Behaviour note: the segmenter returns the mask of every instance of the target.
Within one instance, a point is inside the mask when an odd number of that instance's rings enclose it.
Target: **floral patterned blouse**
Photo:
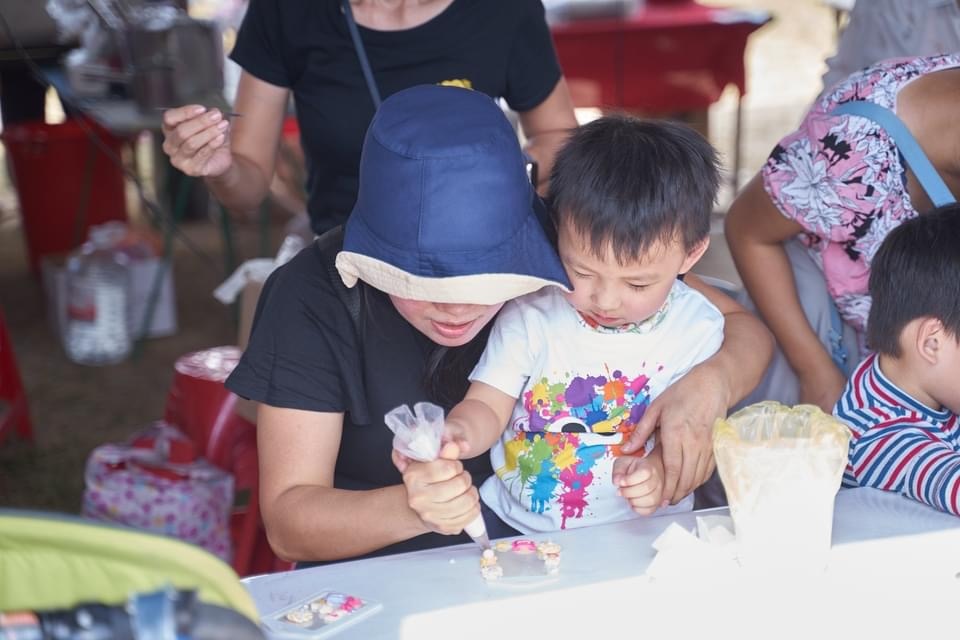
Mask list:
[[[896,112],[896,99],[900,91],[913,80],[928,73],[960,66],[960,53],[930,57],[886,60],[854,74],[823,93],[805,117],[798,130],[782,139],[773,150],[761,171],[764,188],[778,209],[805,229],[800,238],[824,274],[828,288],[844,320],[863,334],[869,311],[868,280],[871,260],[889,231],[917,214],[906,188],[906,166],[893,141],[879,125],[863,117],[830,113],[837,105],[854,100],[870,101]]]

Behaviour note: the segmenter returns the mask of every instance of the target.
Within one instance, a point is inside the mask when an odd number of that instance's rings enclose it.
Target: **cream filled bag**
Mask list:
[[[799,405],[791,408],[772,401],[751,405],[716,423],[713,437],[714,451],[720,477],[726,491],[736,532],[738,558],[742,568],[761,571],[822,572],[826,567],[831,541],[834,499],[847,461],[850,432],[844,424],[813,405]]]

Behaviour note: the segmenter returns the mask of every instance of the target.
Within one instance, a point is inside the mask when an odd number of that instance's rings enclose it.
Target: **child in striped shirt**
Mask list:
[[[960,430],[957,414],[960,410],[960,205],[952,204],[911,219],[889,233],[874,258],[868,284],[872,299],[867,328],[868,343],[875,352],[855,370],[833,413],[852,429],[848,463],[843,479],[843,486],[867,486],[897,493],[960,516]]]

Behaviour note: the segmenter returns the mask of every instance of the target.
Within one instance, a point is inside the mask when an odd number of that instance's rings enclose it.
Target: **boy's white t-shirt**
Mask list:
[[[610,477],[614,456],[652,399],[682,375],[717,351],[723,342],[723,315],[704,296],[677,280],[660,312],[628,332],[590,327],[557,288],[549,287],[509,302],[496,319],[486,349],[469,379],[488,384],[518,399],[509,424],[490,452],[494,473],[479,489],[483,501],[511,526],[525,534],[613,522],[637,517],[626,500],[618,495]],[[684,510],[692,509],[692,495],[675,507]]]

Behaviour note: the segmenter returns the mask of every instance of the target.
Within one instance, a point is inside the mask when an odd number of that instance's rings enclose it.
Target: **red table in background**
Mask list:
[[[553,38],[564,74],[573,87],[575,105],[659,113],[704,110],[718,100],[728,83],[738,89],[734,159],[734,181],[740,162],[741,99],[746,90],[744,54],[748,36],[772,19],[768,12],[710,7],[687,1],[654,4],[649,2],[631,15],[621,18],[587,19],[551,24]]]

